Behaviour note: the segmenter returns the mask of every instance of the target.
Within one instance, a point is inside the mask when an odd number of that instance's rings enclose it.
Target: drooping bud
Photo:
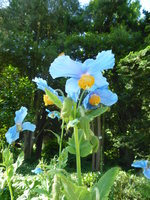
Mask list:
[[[71,114],[73,104],[73,100],[71,98],[67,97],[66,99],[65,97],[63,104],[61,112],[61,117],[64,118],[68,118]]]

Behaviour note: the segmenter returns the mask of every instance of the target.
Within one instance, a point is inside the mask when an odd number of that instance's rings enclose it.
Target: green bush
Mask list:
[[[141,174],[141,176],[139,177],[135,175],[127,173],[123,171],[120,171],[115,182],[109,197],[110,200],[145,200],[149,200],[150,198],[150,185],[148,180]]]

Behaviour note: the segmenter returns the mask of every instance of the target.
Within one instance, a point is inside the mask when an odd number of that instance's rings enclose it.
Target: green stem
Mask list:
[[[78,181],[78,185],[81,186],[82,185],[81,180],[81,165],[80,150],[79,142],[78,133],[78,128],[76,125],[74,128],[74,136],[75,140],[76,152],[76,163],[77,171]]]
[[[62,149],[62,144],[64,131],[64,119],[62,120],[61,133],[60,141],[59,150],[59,157],[60,157]]]
[[[11,200],[15,199],[13,197],[13,195],[12,188],[11,183],[12,182],[8,181],[8,185],[11,198]]]
[[[78,107],[79,107],[82,101],[84,95],[86,91],[87,90],[83,90],[79,99]]]

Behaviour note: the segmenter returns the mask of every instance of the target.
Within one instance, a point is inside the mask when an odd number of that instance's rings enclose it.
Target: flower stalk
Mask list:
[[[80,152],[80,148],[78,134],[78,127],[76,126],[74,126],[74,136],[75,140],[76,152],[76,163],[77,171],[78,181],[78,185],[81,186],[82,185],[81,176],[81,163]]]
[[[62,120],[61,133],[60,141],[59,150],[59,157],[60,157],[62,150],[62,144],[64,131],[64,119]]]

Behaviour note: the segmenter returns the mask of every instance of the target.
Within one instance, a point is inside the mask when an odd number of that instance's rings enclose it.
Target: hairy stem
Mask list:
[[[79,186],[82,185],[81,180],[81,163],[80,152],[80,148],[78,134],[78,128],[76,125],[74,128],[74,136],[75,140],[76,152],[76,164],[77,172],[78,180],[78,184]]]

